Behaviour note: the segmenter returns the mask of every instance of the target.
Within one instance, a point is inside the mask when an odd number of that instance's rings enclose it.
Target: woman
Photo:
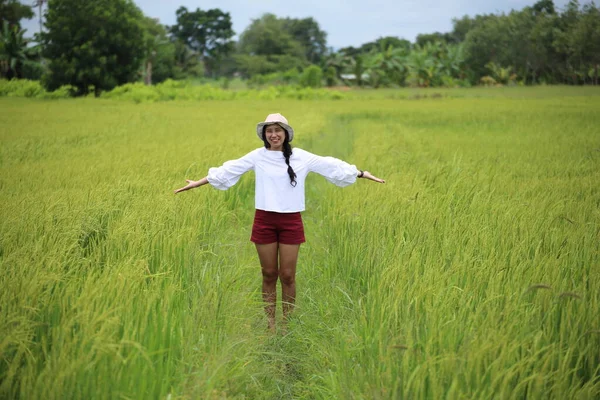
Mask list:
[[[236,184],[242,174],[250,170],[255,170],[255,217],[250,240],[255,243],[262,270],[263,281],[262,288],[269,329],[275,331],[276,284],[279,278],[282,285],[282,299],[284,322],[294,307],[296,293],[295,280],[296,266],[300,244],[305,241],[301,212],[305,210],[305,178],[309,172],[315,172],[323,176],[329,181],[341,187],[354,183],[358,177],[381,183],[386,182],[341,160],[330,157],[321,157],[297,148],[293,150],[290,145],[294,137],[294,131],[285,117],[278,113],[268,115],[265,121],[257,124],[257,134],[265,146],[255,150],[236,160],[228,161],[218,168],[209,168],[208,176],[198,181],[187,180],[187,185],[175,191],[177,193],[210,183],[215,188],[225,190]]]

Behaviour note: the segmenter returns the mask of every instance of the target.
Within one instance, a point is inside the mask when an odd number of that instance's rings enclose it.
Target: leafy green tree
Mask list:
[[[47,31],[41,34],[44,45],[43,55],[49,60],[49,72],[44,80],[48,89],[53,90],[63,85],[69,84],[75,86],[80,94],[87,94],[90,86],[94,87],[96,96],[103,90],[110,90],[116,86],[136,80],[144,58],[144,32],[142,26],[143,15],[131,0],[98,0],[92,1],[70,0],[52,0],[48,5],[45,24]]]
[[[312,18],[297,19],[289,18],[283,19],[283,28],[304,48],[304,55],[307,61],[313,64],[320,64],[323,60],[327,52],[326,40],[327,34],[322,30],[320,28],[319,24]]]
[[[253,20],[252,22],[241,35],[238,44],[238,48],[240,53],[252,55],[289,55],[306,61],[305,52],[302,46],[286,28],[286,21],[278,18],[272,14],[264,14],[261,18]]]
[[[381,37],[374,41],[365,43],[357,48],[351,46],[349,47],[341,48],[339,52],[351,57],[353,57],[359,54],[363,55],[374,52],[379,51],[382,49],[386,49],[391,46],[394,48],[402,48],[408,51],[411,47],[410,41],[396,37],[392,36],[388,36],[386,37]]]
[[[169,40],[166,28],[156,19],[144,17],[142,23],[144,30],[144,59],[143,72],[145,84],[160,83],[167,79],[175,77],[175,43]]]
[[[174,46],[175,59],[174,74],[174,79],[184,79],[189,77],[200,78],[204,76],[204,64],[200,62],[200,59],[197,52],[192,49],[178,39],[174,39],[172,43]]]
[[[357,47],[350,46],[342,48],[336,53],[339,53],[344,56],[353,57],[359,54],[363,54],[360,47]],[[332,50],[331,54],[335,53]]]
[[[530,52],[529,57],[529,62],[531,73],[531,82],[536,83],[541,79],[548,83],[553,83],[560,82],[559,65],[560,55],[555,49],[553,44],[556,38],[556,34],[558,31],[558,16],[554,13],[539,13],[535,19],[534,23],[528,37],[529,47]]]
[[[20,21],[23,19],[29,19],[33,18],[34,14],[31,6],[23,4],[17,0],[0,0],[0,28],[4,25],[5,20],[9,25],[9,27],[16,26],[20,28]]]
[[[555,8],[555,6],[552,0],[539,0],[539,1],[535,3],[532,7],[536,15],[537,14],[545,13],[550,14],[554,14],[556,13]]]
[[[194,11],[190,11],[185,7],[181,7],[176,11],[177,19],[177,23],[169,28],[171,33],[197,53],[206,70],[214,72],[217,68],[220,61],[233,51],[234,47],[234,43],[231,39],[234,34],[230,14],[219,9],[210,9],[205,11],[198,8]]]
[[[22,78],[37,78],[41,69],[39,62],[39,47],[33,48],[29,47],[30,40],[24,38],[25,30],[21,30],[20,20],[33,18],[34,14],[31,6],[24,4],[17,0],[0,0],[0,76],[7,78],[13,77]]]
[[[308,65],[305,48],[293,35],[289,30],[289,21],[281,19],[272,14],[264,14],[261,18],[253,20],[252,22],[241,35],[237,46],[238,52],[236,58],[239,71],[246,75],[263,74],[286,71],[292,68],[302,68]]]
[[[267,13],[252,21],[240,36],[237,48],[238,53],[236,57],[239,69],[242,73],[249,74],[257,73],[264,74],[278,71],[282,72],[294,68],[302,68],[310,64],[323,64],[327,55],[326,38],[326,33],[321,30],[317,22],[312,18],[297,19],[291,18],[279,18],[272,14]]]
[[[575,22],[570,25],[566,33],[566,39],[569,58],[569,63],[576,72],[579,79],[584,83],[589,79],[597,85],[598,81],[600,62],[600,9],[592,2],[583,6]],[[579,3],[572,1],[573,6]]]
[[[573,84],[600,83],[600,9],[593,0],[581,6],[578,0],[571,0],[563,10],[558,10],[552,0],[539,0],[531,6],[505,14],[493,14],[470,16],[453,19],[453,30],[448,33],[437,32],[418,36],[414,47],[406,46],[405,61],[400,69],[386,51],[390,46],[377,46],[376,43],[390,40],[402,40],[397,38],[381,38],[374,42],[369,42],[357,47],[344,47],[328,58],[324,65],[332,65],[339,71],[350,72],[352,67],[342,66],[341,61],[345,55],[353,59],[359,55],[363,56],[365,67],[369,73],[369,85],[376,86],[394,84],[402,81],[401,77],[404,72],[410,84],[424,86],[467,84],[480,82],[480,78],[489,74],[495,76],[494,82],[510,82],[518,78],[522,82],[534,84],[541,81],[552,83],[568,82]],[[401,46],[391,43],[395,49]]]
[[[416,45],[423,47],[428,43],[435,43],[439,42],[444,43],[451,43],[455,41],[452,35],[447,33],[434,32],[436,33],[422,34],[417,35],[416,40]]]
[[[342,73],[352,67],[354,61],[352,57],[348,56],[341,52],[333,52],[327,55],[325,62],[325,67],[327,68],[331,67],[335,69],[336,73],[336,77],[339,78]]]
[[[474,27],[476,23],[474,19],[466,15],[461,18],[456,18],[452,19],[453,26],[453,30],[450,34],[452,37],[454,42],[459,43],[464,41],[468,32]]]
[[[487,74],[485,66],[490,61],[500,65],[509,65],[508,56],[512,42],[507,35],[505,22],[503,17],[493,15],[483,20],[467,33],[465,40],[465,45],[466,61],[473,73],[473,81],[478,82],[481,77]]]

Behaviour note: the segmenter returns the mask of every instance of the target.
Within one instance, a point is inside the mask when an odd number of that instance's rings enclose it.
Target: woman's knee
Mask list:
[[[284,285],[291,285],[295,283],[295,271],[291,269],[289,269],[281,268],[279,272],[279,278]]]
[[[279,276],[277,269],[267,269],[263,268],[262,270],[263,282],[270,283],[275,283],[277,280]]]

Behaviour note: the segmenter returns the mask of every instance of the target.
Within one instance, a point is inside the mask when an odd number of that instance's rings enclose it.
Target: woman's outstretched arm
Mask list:
[[[325,177],[330,182],[338,186],[343,187],[351,184],[355,182],[357,178],[365,178],[380,183],[385,183],[385,180],[376,177],[368,171],[360,171],[355,165],[351,165],[344,161],[336,158],[319,156],[300,149],[293,149],[298,152],[299,156],[305,159],[308,166],[309,171],[315,172]]]
[[[180,192],[188,190],[208,184],[208,180],[207,177],[205,177],[197,181],[189,180],[185,180],[188,184],[185,186],[174,191],[175,195],[176,194]]]
[[[367,179],[380,183],[385,183],[385,180],[376,177],[369,172],[367,171],[362,171],[362,176],[358,175],[360,176],[357,177]]]
[[[224,163],[221,167],[215,168],[210,168],[207,176],[197,181],[187,180],[188,185],[174,191],[177,193],[208,184],[210,184],[217,189],[222,190],[226,190],[237,183],[241,176],[250,170],[254,169],[255,159],[261,149],[257,149],[236,160],[231,160]]]

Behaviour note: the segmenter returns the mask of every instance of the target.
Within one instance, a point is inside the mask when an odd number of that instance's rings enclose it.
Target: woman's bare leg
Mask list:
[[[267,244],[256,244],[256,247],[260,261],[263,279],[262,288],[263,301],[265,302],[265,309],[268,319],[268,327],[273,333],[275,330],[275,318],[276,296],[276,288],[278,276],[278,242]]]
[[[279,276],[282,286],[282,302],[284,321],[285,322],[292,311],[294,307],[296,294],[296,286],[295,282],[296,268],[300,245],[299,244],[295,245],[283,244],[279,243]]]

